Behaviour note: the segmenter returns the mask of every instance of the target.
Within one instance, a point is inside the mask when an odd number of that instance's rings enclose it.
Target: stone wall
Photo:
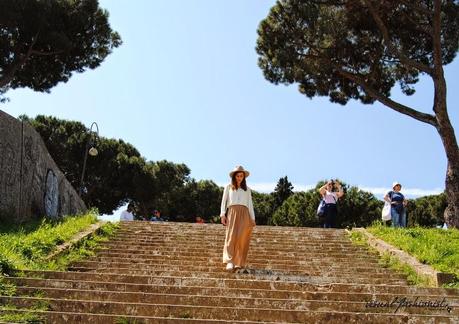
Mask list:
[[[75,214],[86,210],[85,204],[57,166],[50,155],[40,135],[29,125],[11,116],[0,110],[0,216],[12,218],[17,222],[25,222],[33,217],[46,215],[47,217],[54,218],[69,214]]]

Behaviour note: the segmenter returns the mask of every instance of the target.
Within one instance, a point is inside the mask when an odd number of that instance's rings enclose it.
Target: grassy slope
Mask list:
[[[435,269],[443,272],[454,273],[459,280],[459,230],[455,229],[443,230],[442,229],[417,227],[409,228],[401,228],[397,229],[380,225],[376,225],[366,229],[372,234],[397,247],[415,257],[422,263],[431,265]],[[453,286],[459,287],[458,282]]]
[[[83,240],[73,247],[52,260],[44,260],[58,245],[70,240],[76,234],[84,230],[97,221],[95,213],[91,212],[83,216],[67,217],[60,221],[54,221],[44,220],[40,222],[30,223],[24,226],[10,225],[3,224],[0,228],[0,296],[11,296],[15,295],[16,286],[5,282],[1,274],[10,274],[15,270],[31,269],[42,270],[64,270],[69,263],[94,254],[93,251],[99,242],[106,241],[108,236],[112,235],[118,226],[111,223],[104,224],[97,234]],[[16,308],[11,305],[2,305],[0,309],[0,321],[13,322],[40,322],[44,320],[36,313],[27,312],[21,313],[15,313]],[[46,310],[48,306],[39,303],[32,309],[39,310]]]

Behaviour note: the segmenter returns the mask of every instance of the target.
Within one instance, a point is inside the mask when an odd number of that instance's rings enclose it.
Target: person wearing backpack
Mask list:
[[[394,181],[392,185],[392,191],[390,191],[385,195],[384,200],[391,203],[391,219],[392,227],[406,227],[406,209],[407,201],[404,196],[401,192],[401,185],[398,181]]]
[[[337,203],[338,199],[345,195],[342,187],[338,180],[334,180],[332,179],[320,188],[319,189],[319,193],[321,194],[322,198],[325,202],[324,218],[324,222],[323,227],[326,228],[334,228],[337,217]]]

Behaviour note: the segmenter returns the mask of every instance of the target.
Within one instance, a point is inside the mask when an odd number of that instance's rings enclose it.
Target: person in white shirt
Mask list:
[[[235,269],[244,267],[246,264],[252,230],[255,225],[255,216],[250,188],[247,187],[246,180],[250,173],[241,166],[238,166],[230,172],[231,183],[227,185],[224,189],[221,205],[221,210],[220,215],[222,224],[226,226],[226,231],[225,242],[223,250],[223,263],[226,263],[226,270],[231,271]]]
[[[120,221],[133,221],[134,219],[134,215],[132,214],[133,210],[133,206],[132,204],[128,204],[127,210],[125,210],[121,213],[120,217]]]

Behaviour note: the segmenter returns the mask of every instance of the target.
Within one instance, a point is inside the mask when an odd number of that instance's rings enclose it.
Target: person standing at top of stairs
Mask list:
[[[250,173],[241,166],[238,166],[229,173],[231,181],[224,189],[221,205],[221,211],[220,215],[222,224],[226,226],[226,231],[225,242],[223,250],[223,263],[226,263],[226,270],[233,271],[234,269],[244,267],[246,264],[252,230],[255,225],[255,217],[251,193],[251,189],[247,187],[246,180]]]
[[[337,217],[337,203],[338,199],[342,197],[344,194],[343,188],[338,180],[334,180],[332,179],[320,188],[319,187],[319,191],[321,195],[325,202],[325,210],[324,214],[325,218],[323,228],[334,228]]]

